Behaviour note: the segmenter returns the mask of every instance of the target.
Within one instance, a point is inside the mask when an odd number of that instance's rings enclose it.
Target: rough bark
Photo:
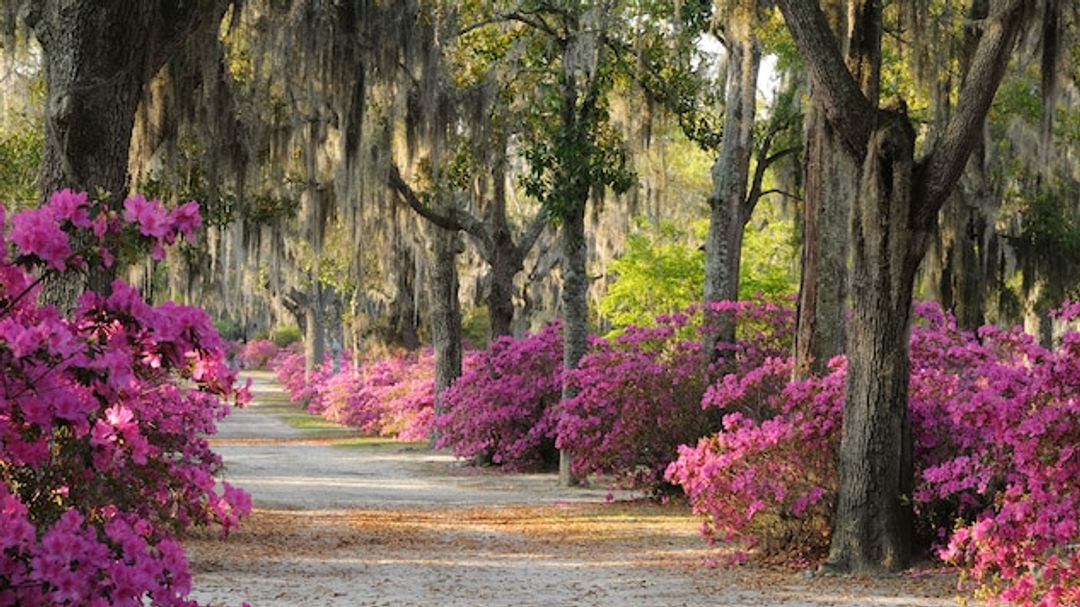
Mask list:
[[[324,315],[323,295],[324,287],[316,280],[312,286],[308,304],[304,310],[304,335],[303,340],[305,360],[305,374],[310,377],[316,368],[324,362],[326,351],[326,326]]]
[[[49,0],[25,3],[23,16],[42,46],[47,98],[45,113],[45,140],[40,185],[42,198],[59,189],[70,188],[89,192],[115,204],[128,193],[128,154],[136,110],[147,83],[176,50],[179,43],[199,27],[219,24],[226,2],[211,0],[192,2],[157,0],[133,3],[121,0]],[[72,309],[78,296],[84,289],[106,290],[112,279],[108,271],[89,277],[72,277],[48,282],[42,298],[64,309]]]
[[[777,0],[810,73],[829,122],[861,167],[859,198],[853,207],[853,310],[848,341],[848,377],[839,465],[840,485],[828,566],[853,571],[894,570],[905,566],[910,556],[911,514],[905,503],[911,484],[910,424],[907,409],[909,315],[915,269],[924,255],[940,209],[955,184],[975,144],[1024,19],[1023,3],[1018,0],[995,2],[990,17],[979,24],[982,32],[953,115],[923,161],[913,162],[914,130],[902,112],[884,113],[876,109],[876,102],[862,93],[851,71],[847,68],[818,3],[807,0]]]
[[[839,462],[840,482],[829,562],[833,566],[854,571],[883,567],[892,571],[906,566],[910,552],[911,513],[901,500],[910,494],[912,483],[910,428],[907,411],[909,317],[914,276],[926,238],[908,228],[911,206],[914,134],[906,118],[899,117],[873,134],[862,172],[858,204],[853,209],[851,245],[854,259],[852,279],[852,330],[846,347],[849,361]]]
[[[752,33],[748,14],[733,18],[728,35],[728,72],[726,76],[724,125],[719,155],[712,169],[713,189],[709,197],[710,218],[705,247],[705,267],[704,298],[706,303],[737,300],[743,233],[750,214],[747,196],[755,114],[757,74],[760,63],[760,50]],[[705,335],[704,344],[710,363],[723,356],[717,349],[718,344],[735,342],[735,321],[726,315],[716,315],[709,320],[710,329]]]
[[[457,266],[457,256],[463,250],[458,232],[445,230],[436,226],[430,226],[429,232],[432,239],[432,254],[431,301],[430,305],[432,340],[435,353],[435,399],[434,406],[436,414],[442,413],[442,393],[462,373],[462,323],[459,296],[459,284]],[[437,438],[433,429],[432,441]]]
[[[845,318],[848,293],[848,249],[851,200],[855,193],[856,167],[837,139],[833,129],[826,121],[820,105],[815,101],[811,106],[807,122],[803,217],[803,243],[795,345],[796,369],[801,376],[810,373],[821,375],[827,373],[829,359],[844,352],[847,335]]]
[[[564,347],[563,352],[563,366],[566,371],[576,369],[587,348],[587,297],[588,281],[586,272],[587,247],[584,221],[586,200],[582,198],[573,208],[562,214],[562,222],[560,233],[562,255],[560,265],[562,280],[561,297]],[[560,454],[559,483],[562,487],[577,483],[571,473],[572,455],[563,449]],[[572,386],[564,382],[562,397],[564,401],[575,396]]]
[[[808,373],[823,375],[828,372],[828,360],[844,352],[847,337],[848,259],[849,227],[851,208],[858,186],[858,154],[851,154],[831,122],[826,118],[825,93],[814,86],[812,90],[812,101],[807,124],[807,148],[805,170],[803,251],[795,342],[796,372],[801,375]],[[875,0],[829,3],[827,20],[837,36],[844,62],[859,90],[876,107],[878,97],[881,56],[881,5]]]

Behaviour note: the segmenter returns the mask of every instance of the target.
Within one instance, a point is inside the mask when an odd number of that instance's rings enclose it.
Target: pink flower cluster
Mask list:
[[[976,336],[958,329],[953,318],[933,303],[915,306],[919,320],[912,329],[910,402],[916,479],[913,497],[919,532],[943,560],[961,567],[981,598],[1021,605],[1058,605],[1080,603],[1080,433],[1080,332],[1066,332],[1056,350],[1042,347],[1020,329],[981,328]],[[695,511],[706,516],[705,535],[790,551],[797,544],[821,550],[825,547],[836,486],[835,458],[841,424],[845,363],[838,357],[827,376],[790,382],[791,360],[771,359],[742,377],[728,376],[710,388],[703,404],[724,411],[723,429],[692,447],[681,447],[679,459],[668,468],[666,478],[683,486]],[[1071,318],[1079,308],[1069,303],[1061,314]]]
[[[272,341],[268,339],[257,339],[245,343],[239,351],[238,360],[243,367],[249,369],[263,369],[268,368],[271,362],[277,357],[280,352],[280,348]]]
[[[234,390],[235,375],[224,363],[224,345],[203,311],[170,303],[155,307],[146,303],[133,288],[117,280],[108,296],[85,292],[71,318],[64,318],[55,308],[36,304],[33,295],[40,279],[25,270],[53,272],[111,262],[109,235],[126,231],[123,221],[86,202],[86,196],[65,191],[54,195],[46,206],[14,215],[9,236],[17,249],[16,264],[0,251],[0,397],[0,605],[187,605],[191,579],[177,535],[196,525],[220,524],[226,531],[251,508],[249,496],[225,483],[219,490],[215,478],[223,465],[205,438],[228,411],[227,399],[244,402],[247,390]],[[183,226],[174,221],[168,230],[150,238],[169,242]],[[96,239],[90,250],[72,250],[72,243]],[[182,225],[198,225],[195,218]]]
[[[795,551],[808,556],[826,545],[820,531],[828,528],[836,479],[835,460],[844,385],[844,358],[832,361],[833,374],[790,383],[793,360],[770,357],[741,376],[728,375],[710,388],[701,404],[723,414],[721,431],[699,440],[695,446],[680,446],[678,458],[668,466],[665,475],[669,481],[682,486],[694,511],[707,517],[702,530],[707,541],[734,541],[771,551]]]
[[[679,314],[658,317],[653,328],[628,327],[611,340],[594,340],[594,348],[569,375],[569,382],[578,389],[577,395],[566,403],[559,418],[557,446],[573,451],[575,474],[613,474],[620,485],[658,493],[671,490],[664,477],[665,468],[678,456],[678,447],[720,429],[720,416],[715,409],[700,407],[707,381],[705,361],[701,347],[704,313],[697,305]],[[741,329],[735,343],[717,345],[723,358],[714,366],[735,371],[730,377],[737,377],[739,370],[753,369],[769,356],[778,356],[789,351],[794,318],[789,309],[760,301],[713,303],[714,311],[730,314]]]
[[[124,212],[122,217],[102,203],[89,201],[86,193],[63,190],[52,195],[47,203],[38,208],[21,211],[12,217],[9,237],[23,257],[41,261],[54,270],[65,271],[69,265],[85,270],[87,263],[99,262],[106,267],[112,266],[116,252],[137,241],[145,242],[149,246],[153,259],[158,260],[164,258],[165,246],[173,244],[181,234],[192,240],[195,230],[202,224],[197,202],[191,201],[169,211],[157,200],[147,201],[144,197],[137,195],[124,201]],[[101,244],[96,248],[73,255],[69,238],[69,230],[88,230]]]
[[[434,354],[429,350],[417,353],[402,352],[368,361],[353,361],[347,355],[340,361],[337,372],[329,358],[310,375],[305,377],[304,354],[284,352],[274,359],[271,365],[289,393],[292,401],[306,404],[308,411],[340,424],[357,428],[371,435],[392,436],[404,441],[424,440],[428,437],[432,423],[434,394]]]
[[[1056,350],[1042,347],[1020,329],[1006,330],[986,326],[975,336],[957,329],[953,318],[931,305],[921,307],[925,322],[913,328],[911,404],[918,474],[915,498],[921,514],[943,540],[938,556],[963,568],[985,598],[1020,605],[1060,605],[1080,603],[1080,487],[1076,479],[1080,478],[1080,332],[1067,331]],[[1076,305],[1067,303],[1059,312],[1066,319],[1075,315]],[[955,510],[949,518],[939,516],[947,505]]]
[[[557,460],[555,441],[557,412],[562,390],[562,348],[561,325],[557,322],[548,325],[537,333],[518,340],[508,336],[498,338],[466,364],[462,376],[445,391],[443,401],[446,411],[434,421],[440,437],[438,447],[451,447],[455,455],[497,465],[509,470],[518,470],[552,466]]]

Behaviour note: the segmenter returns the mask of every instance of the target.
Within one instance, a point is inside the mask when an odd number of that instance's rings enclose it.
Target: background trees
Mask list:
[[[952,306],[962,327],[1022,321],[1047,344],[1055,334],[1047,310],[1076,290],[1078,175],[1076,10],[1067,3],[796,1],[778,3],[799,47],[785,36],[780,12],[765,3],[656,0],[336,3],[314,0],[149,4],[131,12],[115,3],[5,2],[5,26],[28,26],[5,39],[5,63],[43,91],[3,124],[5,195],[26,199],[27,175],[44,167],[47,186],[63,182],[122,195],[131,185],[175,203],[195,197],[204,203],[204,239],[125,269],[149,297],[204,304],[230,337],[251,338],[288,324],[304,328],[309,371],[329,352],[439,342],[442,384],[454,374],[459,316],[476,345],[562,317],[568,370],[587,352],[587,332],[619,334],[630,319],[645,325],[654,312],[672,314],[696,300],[725,300],[755,284],[782,300],[796,249],[802,248],[795,372],[823,376],[832,355],[848,351],[848,422],[834,563],[855,568],[901,565],[906,556],[904,496],[911,486],[905,416],[907,322],[912,293]],[[709,339],[734,343],[737,326],[721,322]]]

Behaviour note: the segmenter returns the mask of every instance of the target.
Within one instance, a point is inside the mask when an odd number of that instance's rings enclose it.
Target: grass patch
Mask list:
[[[398,452],[402,451],[429,450],[428,442],[414,442],[400,441],[392,437],[376,436],[354,436],[333,441],[333,446],[339,448]]]
[[[292,411],[294,412],[275,412],[275,416],[294,428],[301,430],[332,431],[353,432],[354,430],[312,414]]]

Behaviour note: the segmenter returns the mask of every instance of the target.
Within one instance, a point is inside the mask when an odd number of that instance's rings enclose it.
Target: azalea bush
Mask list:
[[[227,531],[250,509],[250,497],[224,482],[219,489],[214,479],[223,466],[205,438],[228,411],[228,400],[245,401],[246,390],[234,390],[235,375],[225,364],[225,345],[202,310],[170,303],[150,307],[133,288],[117,280],[108,294],[84,293],[70,317],[35,302],[43,279],[68,271],[94,272],[145,246],[156,260],[182,235],[190,239],[200,220],[195,202],[168,211],[159,201],[135,197],[125,201],[122,215],[80,194],[65,191],[54,194],[45,206],[14,214],[7,238],[15,248],[10,257],[6,240],[0,239],[0,388],[0,605],[189,605],[190,574],[178,536],[193,526],[217,524]]]
[[[706,516],[702,532],[709,543],[719,540],[759,548],[766,553],[790,552],[796,557],[813,556],[826,547],[836,484],[835,456],[838,446],[844,382],[844,360],[840,356],[830,364],[833,371],[829,376],[790,382],[793,359],[767,358],[760,366],[739,377],[732,375],[710,387],[702,402],[704,407],[723,413],[721,430],[698,441],[695,446],[681,446],[678,457],[665,471],[667,480],[682,486],[695,513]]]
[[[914,498],[930,529],[943,539],[938,556],[961,567],[968,579],[978,585],[981,598],[1023,605],[1066,605],[1080,602],[1080,469],[1080,332],[1068,331],[1056,349],[1044,348],[1023,331],[981,327],[977,337],[956,329],[953,318],[931,306],[922,312],[930,322],[913,330],[912,405],[918,476]],[[1080,306],[1068,304],[1057,313],[1064,320],[1076,319]],[[947,519],[940,514],[952,510],[953,516]]]
[[[1075,604],[1080,598],[1080,490],[1075,481],[1080,475],[1080,332],[1067,331],[1057,349],[1046,349],[1019,328],[983,327],[975,334],[957,329],[954,318],[934,304],[916,305],[917,320],[912,329],[909,401],[916,483],[911,498],[920,537],[944,561],[959,566],[982,599],[1027,605]],[[792,360],[773,359],[740,378],[728,377],[710,389],[702,403],[725,411],[722,430],[680,451],[680,458],[667,469],[667,479],[683,486],[695,511],[706,516],[706,537],[740,541],[767,551],[821,553],[828,544],[828,529],[836,487],[836,456],[841,426],[845,364],[842,356],[831,362],[829,375],[789,382]],[[1058,312],[1063,320],[1074,320],[1080,307],[1071,303]]]
[[[243,367],[249,369],[263,369],[268,368],[270,364],[278,355],[281,350],[277,344],[268,339],[258,339],[245,343],[240,351],[238,358]]]
[[[560,323],[551,323],[537,333],[520,339],[506,336],[494,340],[485,351],[478,352],[465,368],[462,376],[443,393],[444,413],[435,418],[435,427],[440,437],[437,446],[451,448],[456,456],[497,465],[509,470],[518,470],[551,467],[558,461],[555,443],[558,405],[562,390],[562,358],[563,346]]]
[[[278,378],[285,386],[293,402],[304,404],[309,412],[339,424],[355,428],[372,435],[392,436],[404,441],[416,441],[428,438],[433,421],[434,397],[434,356],[431,349],[417,353],[401,352],[354,362],[348,353],[343,353],[336,370],[329,358],[309,375],[305,374],[303,353],[282,353],[271,364]]]
[[[706,364],[701,347],[702,308],[694,305],[680,314],[658,316],[651,328],[629,326],[616,336],[595,342],[594,347],[569,374],[568,380],[576,389],[576,396],[566,402],[559,418],[557,446],[572,451],[575,475],[613,474],[620,485],[658,493],[671,490],[663,471],[678,456],[678,447],[718,430],[720,417],[715,409],[700,406],[707,386]],[[758,300],[710,304],[714,311],[731,315],[740,328],[736,342],[718,347],[727,357],[716,366],[733,370],[732,377],[757,367],[769,356],[780,356],[789,350],[794,317],[789,308]]]

